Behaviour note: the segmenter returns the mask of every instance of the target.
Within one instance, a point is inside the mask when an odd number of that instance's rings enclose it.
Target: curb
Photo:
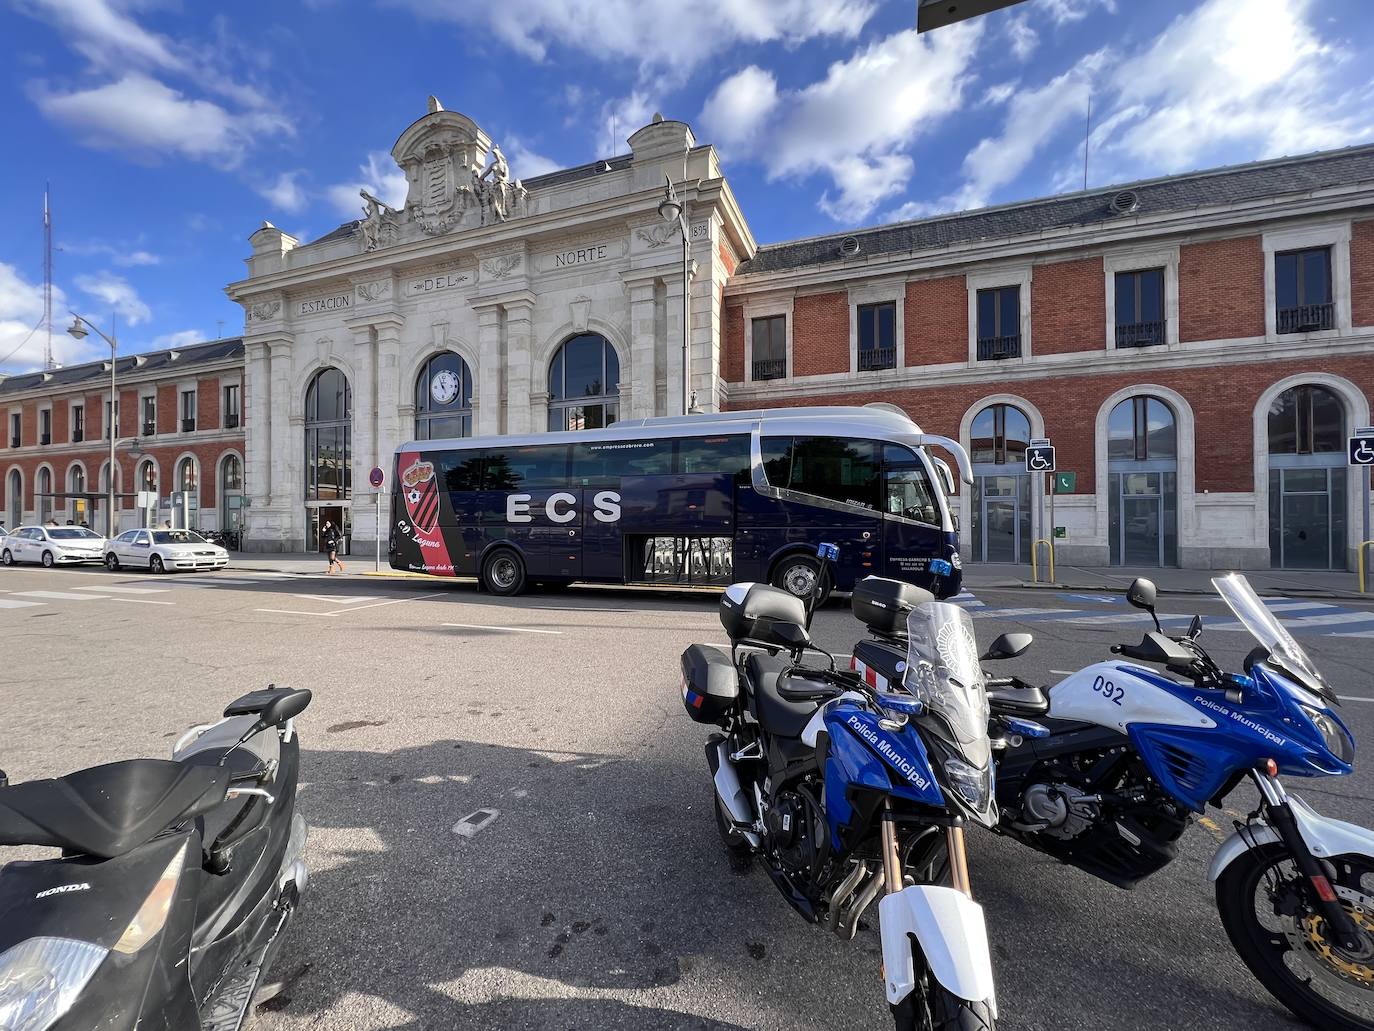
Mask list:
[[[973,592],[982,589],[1016,589],[1068,591],[1079,591],[1103,594],[1124,594],[1125,589],[1097,583],[1091,584],[1060,582],[1048,583],[1022,580],[1018,581],[1009,580],[979,583],[970,583],[966,578],[964,588]],[[1353,591],[1341,591],[1323,588],[1287,587],[1283,588],[1255,587],[1256,592],[1262,596],[1297,597],[1340,600],[1374,601],[1374,596]],[[1168,586],[1156,583],[1160,595],[1187,595],[1210,596],[1216,593],[1209,587]]]

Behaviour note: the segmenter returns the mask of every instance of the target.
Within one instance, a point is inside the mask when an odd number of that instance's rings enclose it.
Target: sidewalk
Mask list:
[[[285,573],[306,575],[327,573],[328,559],[323,553],[262,553],[231,551],[227,570]],[[390,569],[386,555],[382,556],[379,571],[374,572],[375,558],[372,554],[342,556],[348,576],[379,576],[391,578],[416,578],[424,575]]]
[[[1122,593],[1135,577],[1144,577],[1153,581],[1161,593],[1188,594],[1212,594],[1211,577],[1223,575],[1228,571],[1147,567],[1083,567],[1056,565],[1054,584],[1032,582],[1030,565],[967,563],[964,568],[964,586],[971,590],[1002,587],[1023,587]],[[1358,577],[1353,571],[1241,570],[1260,595],[1275,595],[1374,600],[1374,592],[1362,596],[1358,590]]]

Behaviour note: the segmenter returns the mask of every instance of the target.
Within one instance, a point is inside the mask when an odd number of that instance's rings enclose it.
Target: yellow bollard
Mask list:
[[[1358,550],[1358,558],[1357,562],[1359,581],[1359,593],[1366,593],[1366,549],[1374,546],[1374,540],[1367,540],[1360,543]]]
[[[1039,546],[1043,544],[1047,549],[1049,583],[1055,583],[1054,562],[1054,547],[1052,539],[1038,539],[1033,542],[1032,551],[1032,560],[1033,582],[1040,582],[1039,578],[1038,565]]]

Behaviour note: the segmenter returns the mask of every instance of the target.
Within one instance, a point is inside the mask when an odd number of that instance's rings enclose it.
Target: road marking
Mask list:
[[[12,608],[33,607],[42,606],[44,602],[34,601],[27,601],[8,599],[0,599],[0,608]]]
[[[346,612],[353,612],[376,607],[429,599],[442,596],[449,592],[443,591],[433,592],[413,598],[401,598],[378,602],[349,609],[336,610],[335,614],[340,614]]]
[[[124,594],[140,594],[165,593],[165,589],[159,588],[147,588],[116,586],[106,586],[102,587],[92,586],[74,588],[76,590],[98,592],[106,592]]]
[[[258,608],[253,611],[259,612],[279,614],[289,614],[327,617],[335,614],[330,612],[317,612],[298,610],[283,610],[267,608]]]
[[[22,592],[11,592],[16,597],[29,597],[56,600],[100,600],[103,596],[95,594],[80,594],[72,592],[54,591],[26,591]]]
[[[506,626],[483,625],[454,623],[441,623],[445,627],[499,631],[559,635],[564,632],[541,629]]]
[[[1341,702],[1374,703],[1374,698],[1370,698],[1349,696],[1341,696]]]
[[[1052,674],[1066,676],[1071,675],[1075,671],[1067,670],[1052,669],[1048,671]]]
[[[292,594],[293,597],[335,604],[354,604],[378,600],[378,596],[339,597],[335,596],[312,594]]]
[[[125,597],[113,597],[104,600],[111,600],[128,603],[150,604],[163,605],[173,605],[177,603],[169,601],[152,600],[150,599]]]

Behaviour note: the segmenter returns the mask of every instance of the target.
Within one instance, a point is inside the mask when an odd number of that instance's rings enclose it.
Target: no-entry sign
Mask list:
[[[372,468],[369,474],[369,483],[375,489],[379,489],[383,486],[384,480],[384,470],[378,466]]]

